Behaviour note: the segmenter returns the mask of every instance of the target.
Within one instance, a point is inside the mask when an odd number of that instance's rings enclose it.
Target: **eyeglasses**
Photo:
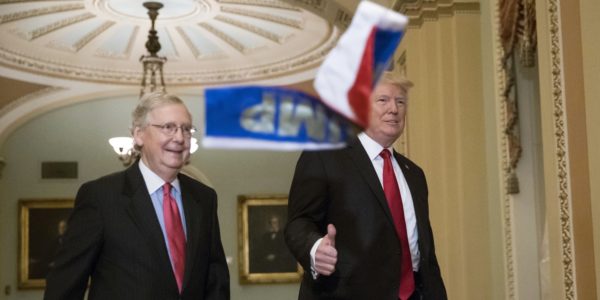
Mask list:
[[[187,137],[191,137],[196,131],[195,127],[191,125],[181,125],[179,126],[173,123],[167,123],[162,125],[154,124],[148,124],[154,127],[159,128],[163,134],[170,136],[171,136],[175,135],[178,129],[181,129],[183,136]]]

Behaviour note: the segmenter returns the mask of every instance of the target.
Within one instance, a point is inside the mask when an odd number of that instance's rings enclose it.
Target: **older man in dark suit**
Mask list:
[[[371,96],[370,117],[368,127],[343,150],[304,152],[298,161],[289,197],[289,217],[285,232],[287,245],[304,268],[305,272],[299,294],[300,300],[319,299],[355,299],[400,300],[415,299],[442,300],[447,298],[435,253],[433,235],[429,220],[428,195],[427,183],[422,169],[405,157],[395,152],[392,146],[404,129],[408,89],[413,85],[408,80],[385,73],[380,83],[374,90]]]
[[[82,299],[89,284],[89,299],[155,299],[159,300],[178,299],[229,299],[229,273],[221,241],[217,212],[217,196],[213,189],[178,172],[189,159],[191,134],[195,131],[190,114],[183,102],[177,97],[162,93],[151,93],[144,97],[134,111],[132,131],[136,147],[141,153],[141,159],[124,171],[112,174],[84,184],[77,194],[75,205],[64,240],[48,276],[44,300]]]

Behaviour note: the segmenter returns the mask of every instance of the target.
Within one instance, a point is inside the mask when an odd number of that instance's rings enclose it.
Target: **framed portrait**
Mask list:
[[[283,235],[283,230],[287,220],[287,197],[280,195],[268,196],[262,195],[258,196],[240,195],[238,199],[238,218],[239,270],[240,283],[244,284],[255,283],[276,283],[299,282],[302,276],[302,269],[286,246]]]
[[[62,237],[66,230],[68,218],[73,208],[74,200],[70,199],[21,199],[19,202],[19,248],[18,287],[21,289],[43,289],[45,286],[45,279],[49,269],[51,266],[58,247],[62,241]]]

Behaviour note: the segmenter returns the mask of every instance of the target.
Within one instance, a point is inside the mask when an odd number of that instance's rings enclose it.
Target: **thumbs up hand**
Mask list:
[[[335,270],[335,265],[337,262],[337,251],[335,247],[335,243],[336,229],[333,224],[329,224],[327,228],[327,234],[322,238],[321,242],[317,248],[315,255],[315,271],[319,274],[327,276],[332,274]]]

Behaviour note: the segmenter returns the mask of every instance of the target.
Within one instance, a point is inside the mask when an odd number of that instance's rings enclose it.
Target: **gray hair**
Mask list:
[[[131,127],[132,134],[136,127],[143,127],[147,125],[148,121],[148,116],[150,112],[157,108],[165,105],[176,104],[185,105],[183,101],[178,97],[174,95],[161,92],[153,92],[144,95],[140,100],[137,106],[132,113],[132,129]],[[191,120],[191,114],[190,117]]]

